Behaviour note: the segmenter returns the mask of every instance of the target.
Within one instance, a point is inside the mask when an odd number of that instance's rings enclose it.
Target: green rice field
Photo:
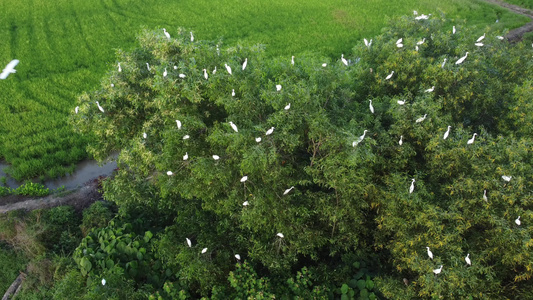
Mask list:
[[[35,0],[1,0],[0,5],[0,68],[15,58],[20,60],[16,73],[0,81],[0,160],[5,160],[10,166],[7,171],[14,179],[40,177],[54,178],[73,171],[77,162],[86,158],[85,148],[89,138],[76,135],[68,123],[68,115],[73,114],[77,95],[85,91],[97,88],[103,75],[116,66],[115,55],[117,49],[129,49],[134,46],[136,34],[143,28],[166,28],[172,36],[180,26],[193,31],[197,40],[222,38],[221,48],[238,44],[266,44],[269,56],[289,56],[312,49],[330,57],[340,57],[341,53],[349,53],[353,45],[377,34],[390,18],[413,14],[413,10],[426,14],[444,14],[451,19],[465,19],[467,26],[478,26],[481,33],[490,25],[494,29],[515,28],[528,22],[528,18],[512,14],[506,10],[474,0],[365,0],[298,1],[294,0],[156,0],[59,0],[55,1]]]

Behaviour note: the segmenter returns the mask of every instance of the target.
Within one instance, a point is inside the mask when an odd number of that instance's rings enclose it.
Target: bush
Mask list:
[[[107,226],[108,222],[115,216],[111,208],[111,204],[108,202],[97,201],[88,208],[83,211],[82,223],[80,226],[83,236],[86,236],[93,228],[98,229]]]

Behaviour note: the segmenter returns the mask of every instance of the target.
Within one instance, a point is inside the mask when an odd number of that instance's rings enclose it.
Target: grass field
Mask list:
[[[466,19],[468,25],[479,26],[482,32],[488,24],[501,28],[515,28],[527,22],[527,18],[511,14],[507,11],[475,0],[398,0],[394,1],[374,0],[361,1],[357,0],[306,1],[288,0],[256,1],[250,0],[180,0],[100,0],[96,1],[66,0],[51,1],[39,0],[2,0],[0,5],[0,64],[2,68],[14,57],[20,60],[17,73],[0,82],[0,157],[11,163],[10,175],[18,180],[37,176],[56,177],[74,169],[74,163],[86,157],[85,148],[88,139],[75,134],[67,122],[68,115],[74,113],[76,96],[83,91],[96,88],[106,71],[115,67],[115,49],[130,49],[135,44],[135,35],[143,28],[166,28],[172,35],[180,25],[194,31],[196,39],[215,39],[222,36],[225,46],[240,43],[266,43],[268,55],[289,56],[307,50],[314,50],[336,58],[342,53],[349,53],[354,44],[362,42],[362,38],[375,36],[390,18],[408,14],[415,10],[427,14],[445,13],[448,17]],[[494,25],[496,19],[501,21]]]
[[[533,0],[505,0],[503,1],[509,3],[513,4],[526,8],[533,9]]]

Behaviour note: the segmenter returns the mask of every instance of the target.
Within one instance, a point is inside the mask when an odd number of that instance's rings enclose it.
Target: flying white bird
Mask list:
[[[291,105],[289,102],[284,108],[284,110],[289,110],[291,106]]]
[[[185,161],[188,160],[188,156],[189,158],[187,151],[186,153],[183,157],[184,162]]]
[[[417,42],[417,45],[421,45],[425,43],[425,38],[423,38],[423,40]]]
[[[403,144],[403,136],[402,134],[398,143],[400,146]]]
[[[485,37],[485,33],[477,39],[476,42],[481,42]]]
[[[512,179],[512,176],[510,176],[502,175],[502,179],[508,182]]]
[[[232,74],[232,72],[231,67],[226,64],[225,63],[225,67],[227,71],[231,76]]]
[[[208,78],[208,74],[206,70],[207,69],[203,69],[204,77],[207,81]]]
[[[448,138],[446,137],[448,137],[450,132],[451,126],[448,126],[448,128],[446,132],[444,134],[443,138],[444,140]]]
[[[442,270],[443,266],[442,264],[440,267],[440,268],[432,270],[434,271],[432,272],[436,275],[440,274]]]
[[[194,37],[192,32],[190,32],[191,39],[190,37],[191,42],[194,42]]]
[[[118,72],[122,72],[122,69],[120,63],[118,63]]]
[[[265,135],[267,135],[267,136],[273,133],[273,132],[275,128],[273,127],[272,127],[266,131]]]
[[[282,86],[278,84],[277,86],[276,84],[276,90],[279,91],[282,89]]]
[[[465,56],[464,56],[457,60],[455,64],[458,64],[456,65],[463,63],[465,59],[466,59],[469,52],[466,52]]]
[[[217,71],[217,67],[215,66],[214,70],[212,72],[213,75],[216,74]]]
[[[518,216],[518,217],[515,221],[515,222],[519,227],[521,225],[520,216]]]
[[[232,129],[236,132],[238,132],[238,128],[237,127],[234,123],[230,121],[229,123]]]
[[[247,181],[248,177],[247,176],[243,176],[240,180],[241,183],[243,183]]]
[[[242,70],[246,70],[245,69],[247,65],[247,57],[242,65]]]
[[[475,138],[477,134],[478,133],[474,133],[472,137],[472,138],[467,141],[467,144],[473,144],[475,140]]]
[[[101,107],[98,101],[96,101],[96,103],[98,107],[98,108],[103,114],[104,110],[102,107],[102,105]]]
[[[79,106],[76,106],[75,111],[76,114],[78,114],[79,110]]]
[[[397,102],[399,105],[403,105],[407,102],[404,100],[397,100]]]
[[[236,96],[235,95],[235,91],[236,90],[232,89],[232,97]]]
[[[454,25],[452,29],[452,34],[455,34],[456,32],[456,28]]]
[[[148,71],[152,71],[151,70],[149,63],[146,63],[147,69]]]
[[[169,39],[171,38],[169,33],[167,32],[165,28],[163,28],[164,33],[168,40]]]
[[[143,136],[143,138],[146,139],[147,137],[147,135],[144,131]]]
[[[284,238],[284,235],[281,233],[277,233],[277,236],[281,238]]]
[[[171,171],[167,171],[167,175],[170,176],[174,175],[173,174],[173,172]]]
[[[291,59],[291,63],[293,66],[295,62],[294,61],[295,56],[292,56]]]
[[[168,74],[167,69],[165,68],[163,73],[163,77],[166,77]]]
[[[0,79],[2,79],[2,80],[7,78],[9,74],[16,73],[15,67],[19,62],[19,60],[15,59],[13,60],[6,65],[8,66],[5,67],[0,75]]]
[[[283,194],[283,195],[287,195],[293,188],[294,190],[294,186],[289,187],[291,188],[285,190]]]
[[[429,247],[425,247],[427,248],[427,253],[430,259],[433,259],[433,253],[431,252]]]
[[[204,250],[203,248],[201,252],[202,254],[206,253],[208,248],[204,248]]]
[[[414,182],[415,184],[415,180],[413,177],[412,182],[409,189],[409,193],[413,193],[413,192],[415,188]],[[429,251],[429,247],[427,247],[428,249],[428,254],[432,253]],[[430,257],[432,258],[432,254]]]
[[[425,90],[424,92],[429,93],[434,91],[435,86],[433,86],[430,88]]]
[[[465,258],[465,262],[466,260],[467,265],[471,265],[471,261],[469,257],[469,252]]]
[[[185,78],[186,76],[186,75],[181,73],[182,74],[177,75],[181,78]]]
[[[483,195],[483,199],[486,203],[488,201],[487,194],[486,196],[486,191],[485,189]]]
[[[248,206],[249,204],[248,200],[247,202],[246,200],[244,203],[243,201],[243,206]]]
[[[183,140],[189,139],[191,137],[189,135],[185,135],[183,138]]]
[[[427,114],[423,115],[425,116],[419,118],[414,121],[417,123],[419,123],[425,120],[427,116]]]
[[[348,65],[348,61],[345,59],[343,53],[341,56],[341,60],[343,64],[347,66]]]
[[[446,64],[447,58],[444,58],[444,60],[442,64],[441,63],[441,68],[444,68],[445,64]]]
[[[385,79],[388,80],[393,76],[394,72],[393,70],[389,75],[387,75]]]
[[[187,245],[190,247],[192,247],[192,244],[189,238],[186,238]]]
[[[327,65],[327,63],[323,63],[322,66],[322,67],[326,67]]]
[[[103,278],[101,282],[104,287],[106,283],[106,282],[105,278],[104,280]]]
[[[214,155],[212,156],[214,160],[218,160],[221,158],[217,155]]]
[[[362,142],[365,137],[366,134],[368,130],[364,130],[364,131],[363,135],[360,136],[356,142],[355,140],[352,144],[353,147],[357,146],[360,142]]]
[[[372,104],[372,100],[370,98],[369,100],[369,108],[372,114],[374,113],[374,108]]]
[[[480,47],[484,46],[484,44],[480,42],[479,43],[475,43],[475,46]]]
[[[177,120],[175,120],[177,125],[178,129],[181,129],[182,125],[181,121]]]

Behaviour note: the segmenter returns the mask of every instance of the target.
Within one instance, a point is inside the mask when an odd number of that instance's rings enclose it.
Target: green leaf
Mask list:
[[[369,280],[366,281],[366,287],[368,290],[372,290],[374,287],[374,283],[373,281],[369,279]]]
[[[150,231],[146,231],[145,234],[144,239],[145,243],[148,243],[153,236],[153,235]]]
[[[346,284],[343,284],[341,288],[341,292],[342,294],[346,294],[348,292],[349,288],[350,287]]]
[[[366,283],[366,281],[361,279],[362,280],[358,280],[357,282],[357,286],[359,290],[361,290],[365,289]]]

